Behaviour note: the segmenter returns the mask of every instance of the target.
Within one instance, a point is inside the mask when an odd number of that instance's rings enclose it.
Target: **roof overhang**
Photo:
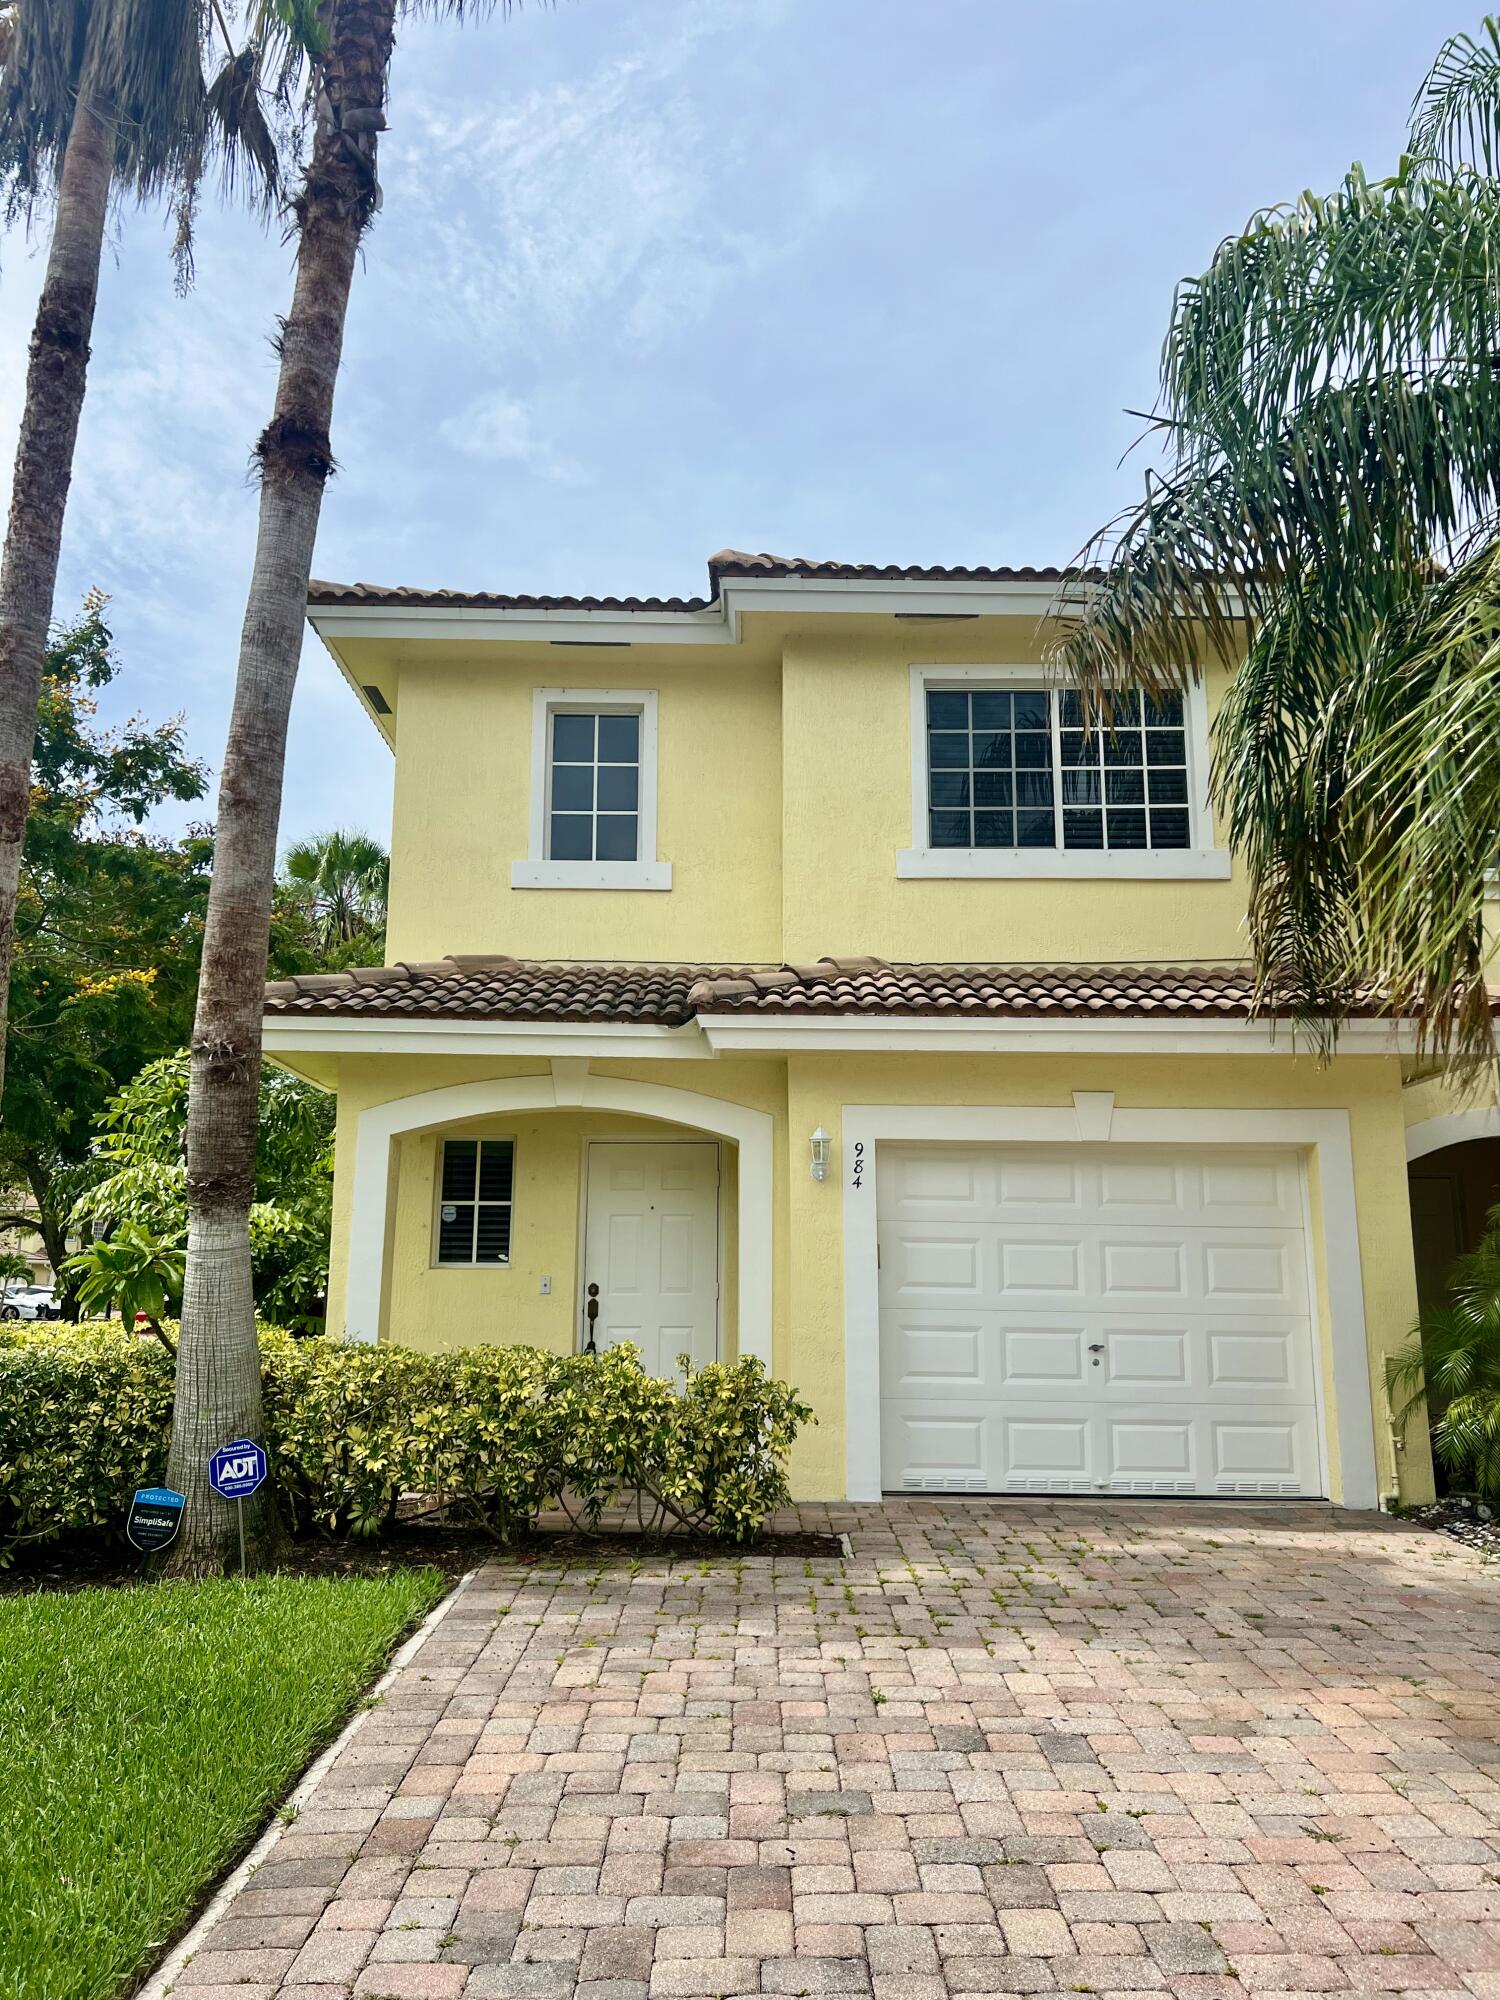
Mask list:
[[[263,1018],[265,1053],[278,1059],[303,1055],[564,1055],[588,1058],[714,1059],[723,1054],[931,1053],[1229,1055],[1316,1059],[1316,1036],[1283,1021],[1188,1017],[989,1021],[897,1015],[761,1015],[734,1013],[701,1015],[683,1027],[662,1027],[633,1022],[539,1022],[327,1017],[275,1014]],[[1359,1019],[1344,1023],[1337,1036],[1339,1057],[1397,1057],[1418,1052],[1417,1024],[1405,1020]]]

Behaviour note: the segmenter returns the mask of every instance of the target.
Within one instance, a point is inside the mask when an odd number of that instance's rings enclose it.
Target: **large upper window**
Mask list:
[[[511,882],[516,889],[580,889],[669,890],[672,866],[656,857],[658,695],[655,690],[539,688],[533,690],[530,824],[527,856],[512,863]]]
[[[1077,692],[1044,686],[1032,669],[915,669],[912,677],[914,847],[897,855],[898,873],[907,876],[1059,875],[1228,876],[1229,856],[1212,847],[1207,810],[1197,778],[1207,760],[1201,694],[1118,692],[1106,722],[1089,727]]]
[[[635,861],[638,857],[640,785],[640,713],[553,711],[551,722],[548,859],[568,861]]]
[[[1085,729],[1080,699],[1075,693],[1040,690],[956,690],[931,688],[926,698],[930,846],[946,848],[1185,849],[1191,845],[1186,740],[1182,697],[1176,693],[1149,699],[1132,692],[1117,697],[1108,728]]]
[[[443,1265],[507,1264],[510,1257],[515,1146],[510,1139],[450,1139],[442,1142],[440,1197],[438,1213],[436,1261]]]

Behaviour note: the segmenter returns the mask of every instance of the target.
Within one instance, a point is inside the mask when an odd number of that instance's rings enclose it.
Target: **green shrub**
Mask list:
[[[282,1506],[294,1531],[376,1536],[390,1524],[402,1495],[419,1495],[509,1543],[554,1502],[582,1529],[595,1529],[625,1501],[629,1525],[700,1532],[737,1544],[753,1539],[768,1514],[788,1498],[785,1457],[812,1410],[754,1360],[686,1369],[681,1387],[644,1373],[635,1349],[624,1345],[599,1356],[558,1356],[534,1348],[482,1346],[435,1354],[316,1338],[297,1341],[268,1328],[262,1334],[267,1449]],[[119,1530],[135,1486],[159,1480],[164,1470],[172,1400],[172,1361],[164,1349],[109,1322],[76,1327],[8,1327],[0,1340],[0,1548],[82,1530]]]
[[[1423,1311],[1406,1350],[1388,1361],[1387,1370],[1396,1423],[1402,1428],[1425,1406],[1435,1457],[1455,1484],[1469,1484],[1489,1505],[1500,1505],[1500,1209],[1490,1210],[1484,1235],[1475,1250],[1456,1259],[1446,1276],[1447,1301]]]
[[[121,1529],[132,1491],[164,1475],[173,1396],[173,1362],[161,1346],[125,1335],[117,1325],[104,1332],[69,1328],[69,1339],[52,1328],[16,1333],[8,1326],[0,1347],[0,1548],[80,1532]]]

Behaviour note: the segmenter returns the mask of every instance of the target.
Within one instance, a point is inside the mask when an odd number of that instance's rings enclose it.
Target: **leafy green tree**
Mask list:
[[[279,1069],[270,1068],[261,1077],[255,1198],[249,1216],[256,1305],[266,1320],[307,1330],[319,1324],[327,1278],[333,1168],[334,1102],[329,1095]],[[143,1230],[163,1246],[176,1247],[186,1242],[188,1223],[187,1176],[183,1148],[189,1093],[189,1057],[181,1051],[148,1065],[115,1096],[102,1116],[93,1185],[80,1195],[73,1210],[75,1220],[112,1239],[123,1229]]]
[[[42,685],[66,503],[85,388],[106,216],[112,195],[147,200],[168,192],[178,200],[179,252],[185,269],[190,252],[193,199],[209,158],[221,161],[227,190],[242,172],[253,195],[275,189],[277,151],[261,107],[257,51],[228,49],[228,59],[209,81],[209,44],[216,27],[229,42],[223,0],[0,0],[0,181],[10,212],[30,215],[39,200],[53,217],[49,253],[32,333],[0,577],[0,1080],[4,1064],[4,1018],[39,693]]]
[[[366,834],[347,830],[334,830],[295,842],[284,855],[273,912],[273,957],[283,961],[293,954],[304,957],[302,965],[278,964],[277,970],[337,969],[356,964],[383,963],[390,859],[383,845]]]
[[[90,1151],[94,1128],[112,1094],[145,1064],[182,1044],[189,1025],[205,907],[210,841],[201,833],[173,843],[142,830],[151,810],[169,801],[191,802],[205,791],[205,772],[185,751],[180,718],[157,726],[136,720],[114,730],[99,726],[96,697],[118,676],[102,596],[92,595],[75,622],[57,634],[48,653],[37,722],[29,830],[17,904],[0,1143],[0,1227],[37,1232],[55,1271],[62,1271],[78,1198],[97,1173]]]
[[[1372,179],[1356,164],[1334,192],[1263,211],[1221,245],[1206,273],[1179,285],[1164,348],[1158,403],[1149,432],[1165,449],[1140,501],[1100,534],[1081,559],[1103,575],[1063,595],[1066,626],[1053,658],[1103,709],[1120,680],[1171,690],[1194,678],[1206,648],[1239,665],[1216,735],[1214,789],[1249,868],[1251,933],[1262,993],[1313,1019],[1336,1022],[1357,989],[1377,985],[1393,1010],[1422,1010],[1431,1046],[1451,1057],[1493,1059],[1483,924],[1485,891],[1500,835],[1500,367],[1500,26],[1445,42],[1412,107],[1408,150],[1389,177]]]
[[[107,1317],[116,1308],[128,1328],[143,1318],[156,1339],[174,1356],[176,1349],[161,1323],[180,1301],[185,1257],[181,1244],[166,1243],[137,1221],[122,1221],[107,1240],[94,1243],[68,1260],[65,1268],[76,1285],[79,1302],[92,1315]]]

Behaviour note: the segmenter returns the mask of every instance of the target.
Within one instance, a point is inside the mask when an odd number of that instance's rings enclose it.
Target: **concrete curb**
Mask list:
[[[242,1860],[220,1884],[208,1905],[163,1961],[133,1993],[133,2000],[163,2000],[212,1927],[220,1921],[234,1897],[271,1853],[286,1827],[278,1816]],[[457,1602],[479,1571],[468,1571],[395,1653],[387,1670],[364,1697],[364,1702],[332,1743],[309,1766],[283,1804],[300,1808],[312,1795],[323,1776],[363,1726],[370,1711],[369,1702],[390,1687]]]

